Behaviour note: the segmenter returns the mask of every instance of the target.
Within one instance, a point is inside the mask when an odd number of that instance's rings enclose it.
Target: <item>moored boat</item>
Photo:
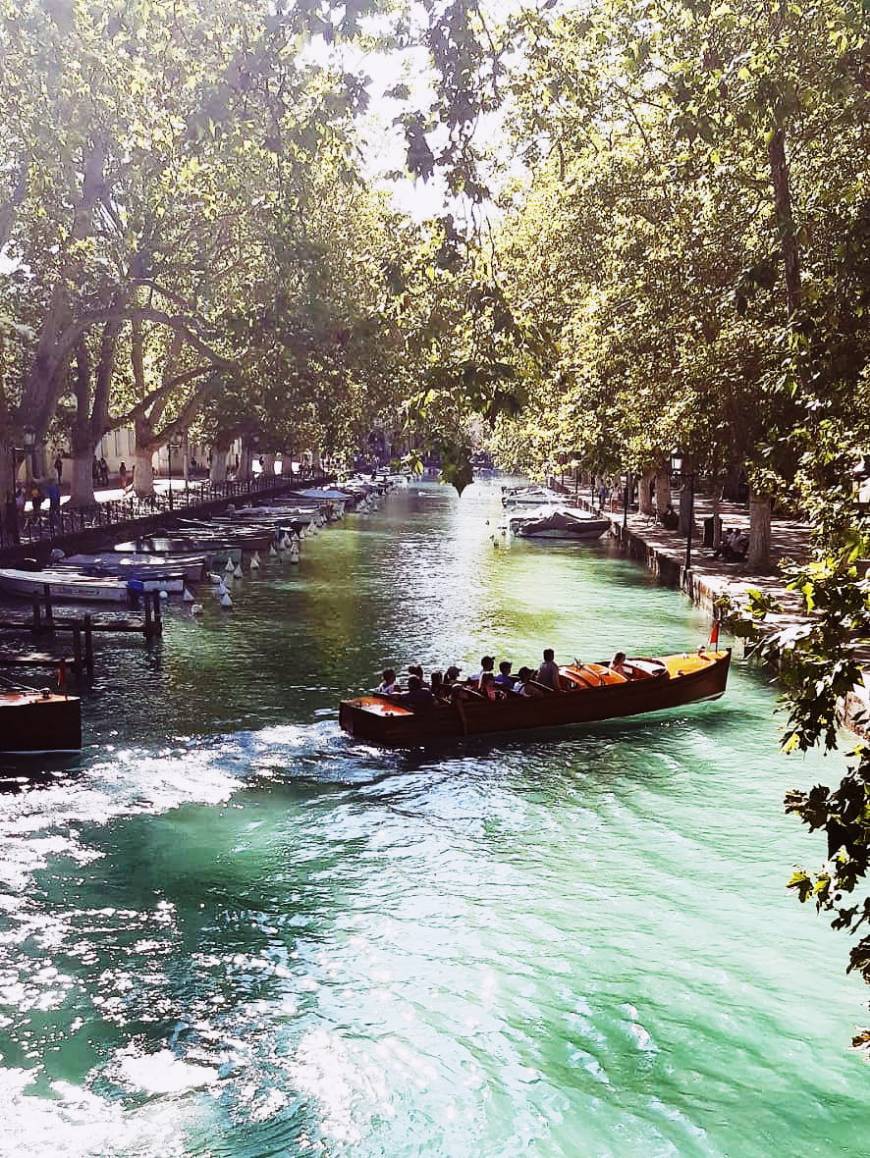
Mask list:
[[[165,556],[146,553],[124,553],[107,551],[90,554],[78,554],[66,557],[62,562],[79,568],[83,573],[112,575],[118,577],[158,577],[164,574],[182,574],[187,582],[195,583],[204,580],[206,569],[206,562],[204,554]]]
[[[45,691],[18,690],[0,693],[0,753],[11,755],[32,755],[52,753],[73,753],[81,750],[81,710],[79,697],[69,697]]]
[[[719,698],[726,690],[731,650],[670,655],[655,659],[637,658],[627,661],[633,675],[626,677],[611,673],[605,664],[569,665],[560,669],[563,679],[571,685],[571,691],[549,692],[533,699],[515,695],[493,702],[478,696],[414,711],[402,705],[400,697],[366,695],[340,703],[339,726],[356,738],[388,746],[406,747],[445,738],[576,725],[654,712]]]
[[[47,586],[51,599],[93,602],[127,602],[136,591],[125,578],[97,577],[74,572],[55,570],[30,571],[7,568],[0,570],[0,590],[19,597],[30,598],[43,595]]]
[[[515,522],[512,528],[518,536],[531,539],[547,539],[596,540],[602,537],[610,528],[610,520],[605,518],[595,518],[583,512],[564,507],[556,507],[550,510],[536,512],[535,518],[525,518]]]

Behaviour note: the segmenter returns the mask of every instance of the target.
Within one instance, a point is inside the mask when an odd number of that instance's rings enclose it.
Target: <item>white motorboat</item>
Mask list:
[[[107,577],[95,577],[79,573],[54,570],[30,571],[14,569],[0,569],[0,590],[19,597],[30,598],[43,595],[47,585],[51,599],[87,602],[127,602],[138,589],[130,584],[137,582]]]
[[[516,488],[503,488],[502,499],[503,506],[508,509],[520,507],[565,506],[565,496],[544,486],[529,486]]]

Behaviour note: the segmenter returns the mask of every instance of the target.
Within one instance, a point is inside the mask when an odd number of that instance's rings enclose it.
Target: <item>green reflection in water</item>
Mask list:
[[[818,844],[780,813],[784,787],[820,776],[821,761],[787,761],[776,753],[774,703],[762,677],[738,666],[725,700],[661,717],[610,724],[553,738],[496,739],[429,753],[386,753],[352,744],[338,733],[334,709],[341,694],[368,685],[385,662],[475,663],[484,650],[529,660],[548,642],[564,656],[603,657],[622,644],[650,653],[696,645],[706,623],[682,598],[601,547],[522,545],[494,551],[485,519],[498,517],[492,490],[476,486],[459,502],[446,489],[413,486],[371,517],[354,517],[307,543],[300,569],[278,560],[236,586],[231,614],[209,604],[202,624],[175,612],[161,648],[107,645],[90,717],[89,747],[76,776],[49,788],[2,797],[4,895],[0,917],[0,1094],[9,1153],[79,1154],[646,1155],[862,1154],[867,1070],[844,1047],[861,1010],[862,987],[840,976],[844,945],[786,895],[782,885],[793,860],[818,856]],[[819,976],[830,989],[824,1005],[812,999]]]

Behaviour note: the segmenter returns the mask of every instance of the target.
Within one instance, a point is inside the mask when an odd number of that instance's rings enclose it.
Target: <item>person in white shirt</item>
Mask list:
[[[394,669],[385,669],[382,673],[382,681],[377,690],[377,694],[397,694],[401,689],[396,677],[396,673]]]

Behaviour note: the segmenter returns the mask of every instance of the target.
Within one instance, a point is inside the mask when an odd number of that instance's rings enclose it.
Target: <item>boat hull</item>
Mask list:
[[[125,580],[87,576],[77,576],[45,571],[24,572],[11,569],[0,570],[0,590],[15,596],[25,598],[42,597],[47,586],[52,600],[66,600],[78,602],[129,602],[130,591]]]
[[[515,534],[522,538],[532,540],[592,541],[600,539],[610,528],[610,520],[588,520],[588,527],[581,524],[576,527],[553,528],[538,530],[520,527]]]
[[[32,755],[54,753],[73,753],[81,750],[81,719],[80,700],[76,697],[53,695],[46,696],[38,692],[0,694],[0,753],[8,755]]]
[[[681,707],[698,702],[719,698],[726,691],[731,649],[706,656],[664,656],[662,675],[618,684],[606,684],[530,699],[513,696],[497,703],[475,700],[414,713],[380,697],[368,696],[340,703],[339,726],[355,738],[386,746],[407,747],[446,738],[551,728],[597,722]]]

